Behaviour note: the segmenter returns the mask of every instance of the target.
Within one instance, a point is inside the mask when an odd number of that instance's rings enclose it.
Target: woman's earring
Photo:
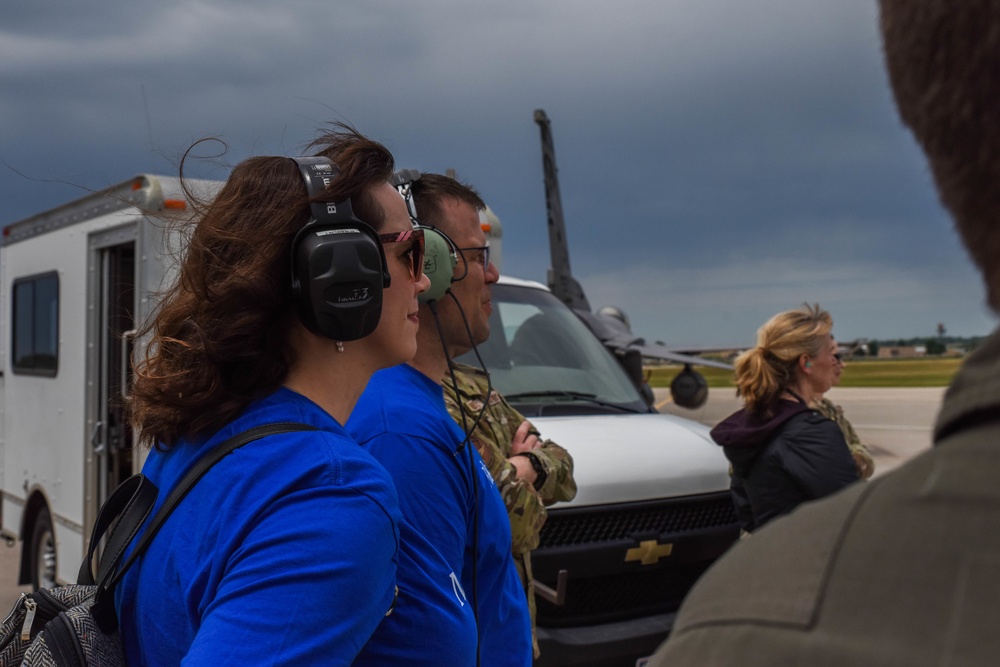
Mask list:
[[[340,353],[344,352],[344,347],[342,342],[336,340],[336,344],[337,352]]]

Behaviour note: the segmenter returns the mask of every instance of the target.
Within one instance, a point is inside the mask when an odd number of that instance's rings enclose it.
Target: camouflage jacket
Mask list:
[[[497,391],[491,391],[487,400],[488,379],[481,369],[456,363],[454,373],[457,390],[449,373],[442,381],[445,402],[449,412],[463,430],[474,427],[472,440],[494,479],[508,511],[511,526],[513,559],[524,589],[530,614],[535,658],[540,655],[535,627],[536,609],[534,584],[530,556],[531,551],[538,546],[540,533],[547,516],[546,506],[561,500],[571,500],[576,494],[572,457],[566,450],[548,439],[530,453],[532,458],[540,464],[545,474],[545,479],[537,489],[527,481],[517,478],[515,466],[509,462],[513,437],[525,418],[505,401]],[[533,425],[529,431],[536,436],[541,436]],[[460,400],[464,414],[459,408]]]
[[[505,401],[494,389],[486,401],[487,377],[480,369],[456,363],[455,378],[458,385],[457,392],[449,374],[442,381],[447,408],[460,427],[471,428],[482,411],[482,416],[476,424],[472,439],[495,481],[507,508],[510,519],[513,540],[512,551],[516,557],[538,547],[539,534],[547,515],[546,506],[558,501],[569,500],[576,496],[576,486],[573,476],[573,459],[566,450],[546,439],[539,448],[532,450],[531,454],[545,472],[544,483],[537,489],[527,482],[516,477],[516,468],[509,461],[513,436],[525,418]],[[458,406],[460,400],[464,409],[466,426]],[[539,437],[539,432],[532,426],[531,433]]]
[[[862,444],[859,436],[851,424],[844,415],[842,407],[825,398],[813,402],[812,407],[828,418],[836,422],[841,429],[850,451],[857,466],[860,479],[865,480],[872,476],[875,466],[873,458],[866,446]]]

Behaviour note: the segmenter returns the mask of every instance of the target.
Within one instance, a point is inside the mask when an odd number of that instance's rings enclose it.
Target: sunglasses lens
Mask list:
[[[423,274],[425,242],[422,230],[415,230],[419,232],[416,236],[411,255],[411,273],[414,280],[419,280]]]

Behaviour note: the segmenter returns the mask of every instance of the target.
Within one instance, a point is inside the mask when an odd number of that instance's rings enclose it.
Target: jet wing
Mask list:
[[[606,347],[637,350],[641,356],[662,359],[679,363],[706,366],[730,370],[732,366],[723,362],[717,361],[675,351],[659,343],[647,344],[644,338],[635,336],[628,328],[626,324],[617,319],[577,309],[573,312],[583,321]]]
[[[664,346],[657,344],[650,345],[634,343],[628,346],[638,350],[643,357],[657,358],[680,363],[705,366],[723,369],[732,370],[732,365],[719,361],[675,352]]]

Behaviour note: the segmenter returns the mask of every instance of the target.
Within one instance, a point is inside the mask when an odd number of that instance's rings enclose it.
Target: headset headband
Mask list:
[[[292,157],[299,169],[305,183],[309,199],[313,200],[328,188],[339,171],[338,167],[329,159],[325,157]],[[354,216],[350,198],[340,202],[312,202],[310,206],[312,220],[307,227],[315,222],[325,224],[338,224],[353,223],[366,224]]]

